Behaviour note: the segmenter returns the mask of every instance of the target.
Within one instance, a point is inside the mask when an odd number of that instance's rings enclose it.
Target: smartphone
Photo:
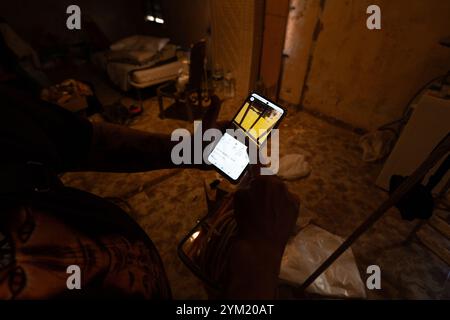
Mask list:
[[[236,138],[236,135],[225,133],[214,147],[208,157],[208,161],[226,178],[233,183],[238,183],[246,171],[250,162],[248,151],[249,144],[252,143],[258,148],[262,147],[267,140],[272,130],[277,127],[284,116],[286,112],[283,108],[266,98],[256,93],[251,93],[234,117],[230,126],[240,137],[245,136],[245,141]]]

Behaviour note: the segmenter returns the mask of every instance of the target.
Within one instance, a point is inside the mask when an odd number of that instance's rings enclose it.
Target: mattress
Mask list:
[[[93,63],[99,67],[105,70],[112,82],[124,91],[129,91],[130,86],[139,87],[143,87],[151,85],[144,81],[140,85],[141,77],[141,72],[135,77],[133,77],[134,72],[138,71],[145,71],[171,64],[174,59],[176,59],[176,46],[172,44],[167,44],[159,54],[145,64],[138,65],[129,63],[108,61],[108,52],[95,53],[91,58]],[[146,79],[155,80],[154,84],[166,81],[161,77],[161,73],[169,80],[176,78],[173,74],[173,71],[170,72],[162,70],[159,71],[160,77],[156,76],[156,77],[151,76]],[[160,82],[156,81],[160,78]]]
[[[175,61],[169,63],[145,69],[136,70],[131,73],[130,78],[130,82],[132,86],[139,87],[143,87],[173,79],[177,78],[180,71],[183,67],[182,61]]]

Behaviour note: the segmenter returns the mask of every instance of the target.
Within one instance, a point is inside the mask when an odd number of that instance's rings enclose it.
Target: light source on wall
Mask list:
[[[146,21],[153,22],[160,24],[164,24],[164,20],[162,15],[162,11],[161,0],[146,0],[145,3],[145,13],[146,11],[145,19]]]

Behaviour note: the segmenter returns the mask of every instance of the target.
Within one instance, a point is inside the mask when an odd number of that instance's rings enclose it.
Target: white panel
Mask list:
[[[450,132],[450,101],[425,94],[420,100],[416,106],[410,119],[404,128],[393,150],[387,160],[380,174],[377,179],[376,184],[384,189],[388,190],[390,177],[395,174],[406,176],[411,174],[426,158],[445,135]],[[440,190],[450,174],[448,172],[447,175],[434,190],[435,192]],[[440,163],[432,170],[436,170]]]

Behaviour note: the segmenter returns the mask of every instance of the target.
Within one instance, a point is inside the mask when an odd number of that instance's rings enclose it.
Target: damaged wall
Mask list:
[[[285,39],[286,25],[290,2],[289,0],[265,0],[265,15],[263,23],[263,37],[259,75],[265,90],[265,95],[269,98],[275,100],[278,95],[281,71],[283,50]]]
[[[281,82],[280,97],[283,100],[294,104],[298,104],[300,100],[306,74],[309,67],[310,55],[312,51],[314,33],[319,17],[321,10],[321,2],[316,0],[291,0],[290,4],[291,8],[288,18],[283,52],[285,55],[283,71]]]
[[[438,41],[450,35],[450,1],[433,0],[427,1],[413,0],[352,0],[325,0],[322,12],[315,11],[321,0],[299,0],[299,8],[305,8],[305,12],[296,13],[301,18],[297,25],[296,40],[303,45],[285,63],[296,67],[284,67],[285,72],[281,97],[291,103],[299,103],[297,92],[303,88],[301,101],[304,107],[321,112],[360,128],[373,129],[400,116],[409,100],[421,86],[433,78],[446,72],[450,67],[450,49],[439,46]],[[366,8],[372,4],[377,4],[381,8],[382,30],[367,30],[366,25]],[[317,41],[310,46],[309,50],[304,48],[316,29]],[[306,85],[303,87],[301,74],[306,69]],[[300,74],[294,83],[295,74]],[[308,70],[308,59],[311,65]],[[289,94],[289,90],[295,94]]]

